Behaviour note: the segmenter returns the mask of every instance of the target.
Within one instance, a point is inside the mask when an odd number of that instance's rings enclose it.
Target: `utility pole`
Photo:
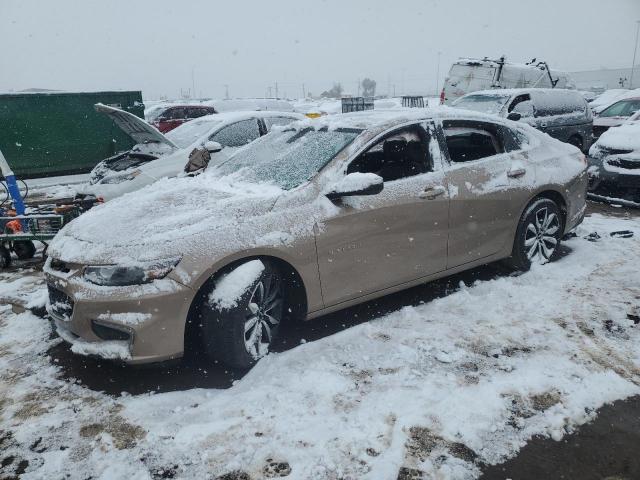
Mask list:
[[[302,86],[302,90],[303,96],[302,98],[305,99],[306,97],[305,85],[303,82]]]
[[[195,82],[195,76],[194,72],[195,68],[196,67],[192,66],[191,74],[192,78],[192,97],[193,99],[196,95]]]
[[[229,86],[228,84],[224,84],[225,90],[225,99],[229,100]]]
[[[636,56],[638,44],[638,38],[640,31],[640,20],[637,20],[636,23],[637,24],[635,41],[633,59],[632,63],[630,79],[629,88],[633,89],[633,84],[634,70],[636,62]]]
[[[275,85],[275,97],[276,99],[279,98],[278,95],[278,84],[276,80]]]
[[[438,51],[437,64],[436,83],[436,95],[440,94],[439,93],[439,75],[440,65],[441,51]]]
[[[359,98],[360,94],[360,80],[358,77],[357,84],[357,95]]]

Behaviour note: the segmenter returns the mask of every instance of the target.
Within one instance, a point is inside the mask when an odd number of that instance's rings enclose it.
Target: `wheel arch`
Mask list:
[[[559,189],[550,188],[546,188],[536,192],[535,194],[530,197],[526,203],[521,209],[518,219],[518,223],[522,218],[522,216],[528,207],[535,201],[541,198],[545,198],[554,201],[558,206],[562,215],[562,225],[563,231],[566,226],[566,222],[568,213],[568,204],[566,199]]]
[[[301,275],[291,262],[271,252],[267,253],[255,253],[237,258],[233,257],[217,263],[214,269],[208,271],[200,281],[195,294],[192,299],[187,316],[184,334],[184,344],[185,354],[200,350],[201,345],[200,330],[201,307],[207,292],[217,277],[232,270],[240,264],[253,260],[267,260],[275,264],[281,274],[287,280],[288,287],[285,292],[286,304],[285,302],[286,320],[304,318],[307,312],[308,304],[307,288]]]

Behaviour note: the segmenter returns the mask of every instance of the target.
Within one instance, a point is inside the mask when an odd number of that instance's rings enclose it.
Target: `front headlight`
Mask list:
[[[88,281],[97,285],[104,286],[123,286],[149,283],[154,280],[164,278],[177,264],[180,260],[180,257],[131,266],[106,265],[104,266],[88,266],[84,268],[83,277]]]
[[[116,184],[132,180],[142,173],[142,171],[138,169],[131,172],[124,174],[111,176],[103,178],[100,183],[105,184]]]

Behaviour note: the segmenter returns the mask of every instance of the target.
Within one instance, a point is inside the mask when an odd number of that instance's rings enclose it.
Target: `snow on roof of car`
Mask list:
[[[521,88],[499,89],[489,89],[470,92],[464,96],[471,95],[502,95],[509,96],[519,94],[532,92],[551,93],[559,92],[570,93],[582,96],[577,90],[570,89],[550,88]]]
[[[435,107],[406,109],[372,110],[349,113],[330,115],[312,119],[306,119],[289,125],[293,128],[302,128],[311,127],[316,129],[327,128],[331,130],[342,128],[367,129],[383,129],[407,122],[446,117],[447,118],[457,118],[474,119],[495,122],[503,122],[498,117],[473,111],[442,106]]]

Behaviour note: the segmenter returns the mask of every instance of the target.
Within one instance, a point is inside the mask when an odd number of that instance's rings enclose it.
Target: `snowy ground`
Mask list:
[[[53,337],[48,322],[30,313],[14,314],[7,301],[36,306],[44,301],[44,288],[39,272],[35,269],[0,273],[0,466],[0,478],[21,472],[24,479],[57,478],[214,478],[235,471],[224,478],[367,479],[420,478],[477,478],[482,463],[496,463],[516,454],[532,435],[543,434],[557,439],[593,418],[594,410],[608,402],[640,393],[640,326],[634,323],[640,314],[640,218],[614,218],[596,214],[586,219],[576,238],[566,241],[565,255],[556,262],[520,275],[506,275],[464,286],[442,298],[415,306],[409,306],[330,336],[267,357],[229,389],[194,389],[165,393],[112,396],[93,390],[66,377],[46,352],[61,340]],[[610,231],[633,230],[634,238],[611,238]],[[596,242],[585,238],[591,231],[600,233]]]

